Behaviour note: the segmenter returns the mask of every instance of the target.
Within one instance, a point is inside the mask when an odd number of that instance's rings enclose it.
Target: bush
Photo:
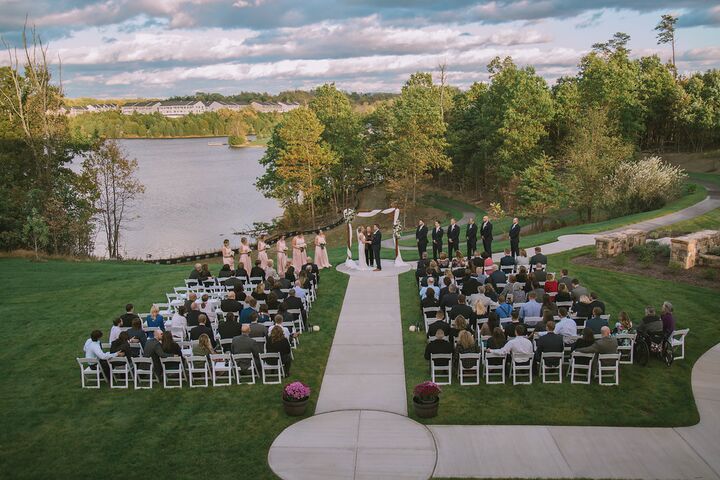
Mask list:
[[[707,268],[702,271],[701,276],[703,279],[711,281],[715,281],[717,278],[717,272],[711,268]]]
[[[672,273],[677,273],[683,270],[682,266],[679,262],[671,261],[668,265],[668,270]]]
[[[687,176],[682,169],[663,162],[660,157],[652,156],[636,162],[625,162],[619,165],[605,187],[605,195],[602,200],[604,208],[613,216],[620,216],[657,209],[662,207],[668,202],[680,196],[684,182]]]
[[[613,258],[613,263],[619,266],[622,266],[626,264],[626,256],[623,254],[621,254]]]

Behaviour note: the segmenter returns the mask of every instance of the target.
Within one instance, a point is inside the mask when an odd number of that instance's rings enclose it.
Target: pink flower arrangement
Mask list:
[[[308,386],[299,381],[295,381],[285,386],[283,392],[285,398],[292,401],[300,401],[305,399],[310,396],[311,390]]]
[[[425,381],[415,386],[413,391],[414,395],[422,399],[427,399],[434,398],[438,397],[441,392],[439,385],[431,381]]]

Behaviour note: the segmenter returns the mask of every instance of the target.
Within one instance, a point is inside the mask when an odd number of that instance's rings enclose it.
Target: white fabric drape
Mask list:
[[[398,221],[400,213],[400,209],[392,207],[385,209],[377,209],[365,212],[357,212],[356,217],[372,217],[381,214],[387,214],[394,213],[393,225],[396,225]],[[347,257],[348,261],[352,259],[352,250],[351,252],[353,233],[351,221],[347,223],[348,229],[348,236]],[[395,266],[403,266],[407,264],[402,260],[398,244],[398,240],[393,231],[393,238],[396,251]]]

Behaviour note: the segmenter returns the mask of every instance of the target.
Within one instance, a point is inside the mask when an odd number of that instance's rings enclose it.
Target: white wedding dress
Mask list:
[[[357,270],[372,270],[367,264],[365,253],[365,235],[361,233],[358,233],[358,261],[356,262],[350,259],[346,259],[346,265],[350,268]]]

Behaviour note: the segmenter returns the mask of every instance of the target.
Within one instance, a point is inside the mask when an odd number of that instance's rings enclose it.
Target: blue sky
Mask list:
[[[512,56],[519,65],[534,65],[539,73],[551,83],[560,76],[574,74],[579,60],[594,43],[606,40],[619,30],[630,34],[632,55],[659,54],[664,61],[670,57],[670,46],[656,44],[655,26],[663,12],[679,15],[676,56],[679,70],[684,73],[720,67],[720,4],[714,1],[618,0],[575,1],[567,0],[434,1],[388,0],[100,0],[0,0],[0,32],[5,40],[16,45],[26,14],[49,46],[52,58],[62,58],[62,83],[68,96],[93,96],[101,98],[162,97],[204,91],[231,93],[243,90],[276,92],[296,88],[309,89],[326,82],[335,82],[340,88],[353,91],[398,91],[412,71],[436,71],[439,63],[447,63],[450,83],[464,88],[488,77],[486,65],[495,56]]]

